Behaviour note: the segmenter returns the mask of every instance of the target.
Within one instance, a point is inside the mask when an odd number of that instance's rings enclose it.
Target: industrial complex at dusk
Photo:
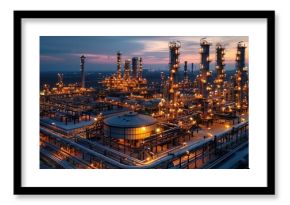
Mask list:
[[[247,51],[248,43],[244,41],[232,42],[235,46],[233,68],[228,71],[226,62],[227,58],[227,44],[222,41],[212,43],[211,37],[205,38],[199,37],[198,49],[188,51],[197,54],[198,62],[181,61],[183,41],[179,40],[167,40],[167,50],[163,51],[168,56],[166,68],[151,73],[150,66],[146,65],[147,56],[140,55],[128,56],[127,50],[121,50],[116,43],[114,59],[108,58],[113,63],[111,72],[102,73],[97,71],[97,75],[90,75],[90,80],[87,80],[89,71],[85,69],[90,63],[90,56],[85,53],[74,56],[79,62],[80,71],[74,73],[78,78],[66,82],[66,73],[61,70],[54,75],[56,82],[52,83],[46,82],[45,77],[41,77],[40,94],[40,169],[196,169],[249,169],[248,156],[248,136],[249,124],[248,119],[249,99]]]

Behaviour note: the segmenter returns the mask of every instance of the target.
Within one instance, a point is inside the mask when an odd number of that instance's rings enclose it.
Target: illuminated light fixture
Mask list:
[[[209,119],[207,120],[211,119],[211,116],[207,116],[206,119]]]

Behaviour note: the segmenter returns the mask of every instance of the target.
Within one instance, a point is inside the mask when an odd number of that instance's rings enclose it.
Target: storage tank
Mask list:
[[[155,132],[157,120],[153,118],[150,116],[139,114],[135,112],[128,112],[128,113],[111,117],[108,118],[104,120],[104,133],[106,137],[109,137],[119,139],[137,140],[141,140],[149,137]]]

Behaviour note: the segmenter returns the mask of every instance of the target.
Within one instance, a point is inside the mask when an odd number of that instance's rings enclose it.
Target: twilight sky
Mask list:
[[[130,59],[135,56],[143,57],[144,68],[150,69],[151,68],[166,69],[169,61],[169,55],[168,42],[177,40],[181,42],[181,51],[180,60],[181,66],[186,59],[190,63],[200,64],[200,55],[198,52],[200,39],[204,37],[178,36],[179,37],[170,36],[40,36],[40,67],[41,71],[79,71],[79,57],[83,54],[87,57],[86,60],[85,69],[92,71],[115,70],[116,53],[119,49],[122,53],[122,64],[124,64],[125,59]],[[213,61],[211,64],[212,68],[215,64],[215,47],[216,43],[220,43],[225,46],[226,50],[225,60],[228,65],[228,68],[232,68],[235,61],[236,48],[239,41],[244,41],[248,46],[248,37],[244,36],[228,36],[219,37],[211,36],[206,38],[212,43],[211,50],[211,57]],[[246,58],[248,64],[248,47],[246,50]]]

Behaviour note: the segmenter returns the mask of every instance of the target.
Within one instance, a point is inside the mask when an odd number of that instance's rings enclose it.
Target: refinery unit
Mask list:
[[[86,55],[80,55],[80,82],[65,85],[63,73],[57,74],[57,84],[52,88],[47,84],[43,85],[40,94],[40,168],[93,169],[140,169],[161,168],[165,169],[196,168],[248,168],[248,70],[245,57],[247,48],[245,42],[237,42],[235,74],[231,76],[227,76],[225,60],[226,56],[226,48],[221,42],[214,45],[206,38],[201,38],[199,51],[200,59],[199,72],[191,81],[189,66],[193,70],[194,63],[183,62],[183,79],[178,79],[177,74],[181,70],[180,57],[182,44],[178,41],[171,41],[168,45],[169,54],[168,73],[160,72],[160,80],[156,88],[149,88],[148,84],[149,80],[143,76],[143,58],[134,56],[130,59],[123,60],[121,51],[116,52],[116,72],[102,79],[100,88],[86,87],[85,71]],[[210,58],[211,46],[215,46],[215,59]],[[242,153],[238,160],[233,156],[238,152]],[[215,70],[209,70],[212,62],[215,66]]]
[[[103,83],[107,89],[109,91],[117,93],[123,92],[125,94],[131,93],[139,95],[146,95],[147,91],[147,80],[144,78],[142,78],[142,73],[143,67],[142,58],[140,57],[133,57],[131,61],[131,59],[127,59],[125,60],[124,69],[124,73],[122,77],[121,68],[121,58],[122,54],[119,50],[117,53],[117,70],[116,74],[113,75],[105,79],[104,79]]]

